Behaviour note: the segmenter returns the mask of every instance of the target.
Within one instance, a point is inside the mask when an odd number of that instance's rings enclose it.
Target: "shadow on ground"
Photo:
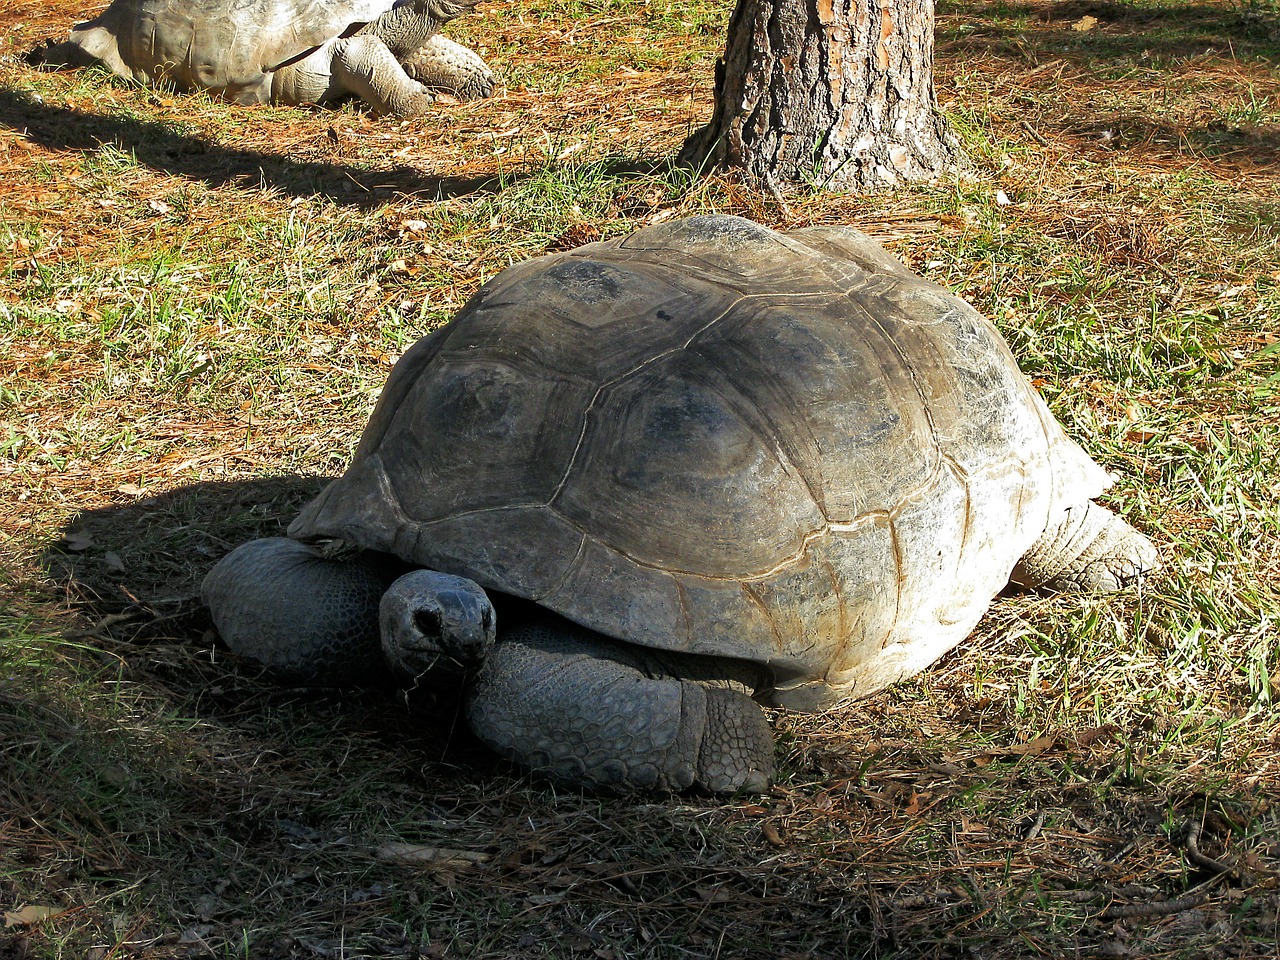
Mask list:
[[[456,743],[465,757],[486,752],[465,735],[457,716],[459,690],[399,691],[389,682],[366,691],[278,687],[257,664],[234,657],[222,644],[198,595],[206,572],[234,546],[256,537],[281,535],[298,510],[325,486],[325,478],[295,476],[255,480],[199,483],[123,504],[87,510],[71,518],[42,554],[42,567],[53,585],[81,617],[65,636],[90,644],[118,662],[133,680],[162,691],[191,714],[207,717],[242,715],[255,703],[268,706],[302,696],[322,713],[344,717],[385,743],[411,744],[422,759],[438,759]]]
[[[940,51],[950,43],[970,49],[984,47],[993,53],[1018,54],[1038,62],[1059,58],[1106,62],[1128,58],[1153,68],[1180,69],[1181,61],[1206,55],[1269,65],[1280,59],[1280,14],[1260,4],[1242,3],[1233,7],[1198,4],[1140,7],[1108,0],[1065,0],[1061,2],[967,2],[963,0],[942,0],[938,5]],[[1028,30],[1018,21],[1033,21],[1044,25],[1039,29]],[[1080,29],[1079,22],[1087,16],[1097,21],[1087,29]],[[963,38],[956,32],[957,18],[967,23]]]
[[[1139,8],[1101,0],[1068,0],[1060,3],[946,2],[939,4],[938,59],[962,62],[978,56],[1008,58],[1026,65],[1026,96],[1033,100],[1050,92],[1063,69],[1076,85],[1091,86],[1100,99],[1089,107],[1088,119],[1067,112],[1060,122],[1041,125],[1040,134],[1074,140],[1083,148],[1164,156],[1193,156],[1241,167],[1273,169],[1280,150],[1280,124],[1249,121],[1267,117],[1268,99],[1256,96],[1248,78],[1250,69],[1269,71],[1280,58],[1280,15],[1257,8],[1228,9],[1204,5]],[[1237,93],[1189,123],[1170,123],[1145,114],[1131,114],[1108,110],[1107,88],[1137,76],[1140,83],[1184,84],[1201,72],[1229,88],[1238,75]],[[1094,24],[1086,31],[1078,28],[1086,19]]]
[[[200,581],[211,566],[238,543],[260,536],[280,535],[303,504],[318,493],[327,480],[314,477],[283,477],[257,480],[200,483],[126,503],[83,511],[71,518],[43,553],[42,567],[70,603],[84,614],[90,631],[106,622],[114,635],[133,634],[129,639],[197,634],[209,624],[198,602]]]
[[[499,190],[500,182],[489,176],[462,178],[428,176],[409,166],[373,171],[340,163],[294,159],[274,153],[220,145],[203,137],[185,134],[164,123],[117,115],[104,115],[46,104],[26,93],[0,88],[0,122],[39,146],[54,151],[96,152],[104,145],[114,145],[156,171],[204,183],[211,187],[270,188],[292,197],[323,197],[340,204],[362,208],[373,208],[400,194],[440,200]]]
[[[261,537],[285,536],[290,521],[330,480],[322,477],[283,476],[261,479],[198,483],[124,503],[84,510],[70,518],[45,547],[40,556],[40,568],[63,600],[86,620],[85,635],[110,634],[117,640],[182,639],[212,628],[200,601],[201,582],[210,569],[237,545]],[[523,608],[524,602],[506,598],[504,609]]]

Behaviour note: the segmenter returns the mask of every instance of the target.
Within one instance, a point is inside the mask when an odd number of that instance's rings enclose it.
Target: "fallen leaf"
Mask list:
[[[1007,754],[1027,756],[1038,756],[1055,746],[1057,737],[1049,736],[1043,736],[1020,744],[1015,744],[1001,750],[990,751],[999,754]]]
[[[116,788],[123,788],[133,784],[134,779],[125,766],[118,764],[109,764],[101,768],[100,775],[105,782]]]
[[[769,844],[776,847],[780,847],[785,846],[785,842],[777,825],[771,820],[765,820],[760,825],[761,833]]]
[[[82,552],[92,548],[95,544],[93,538],[87,531],[81,530],[69,531],[62,536],[62,544],[68,550],[74,552]]]
[[[1098,727],[1088,728],[1083,730],[1076,734],[1075,739],[1076,745],[1081,747],[1088,746],[1097,740],[1105,738],[1111,739],[1115,732],[1115,727],[1109,724]]]
[[[38,905],[30,905],[11,912],[4,912],[4,925],[8,927],[33,925],[66,912],[62,909],[57,907]]]
[[[388,843],[377,848],[375,855],[377,859],[395,863],[424,867],[430,869],[447,871],[465,869],[487,861],[491,858],[488,853],[406,843]]]
[[[1144,443],[1162,436],[1159,432],[1142,429],[1135,429],[1127,432],[1123,437],[1126,442],[1139,444]]]
[[[525,902],[531,906],[543,906],[558,903],[562,901],[566,895],[564,891],[545,894],[532,894],[525,898]]]
[[[700,899],[709,903],[727,902],[733,898],[732,894],[723,885],[714,887],[696,886],[693,889]]]

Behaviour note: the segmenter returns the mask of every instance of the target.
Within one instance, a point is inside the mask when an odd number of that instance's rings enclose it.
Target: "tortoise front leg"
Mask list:
[[[351,36],[334,41],[330,69],[333,85],[364,100],[378,113],[411,118],[424,114],[433,100],[431,93],[405,71],[403,63],[428,46],[442,25],[473,8],[473,1],[451,2],[445,0],[412,0],[394,7],[362,27]]]
[[[534,772],[594,791],[679,791],[696,787],[719,793],[765,790],[774,773],[772,733],[760,707],[732,683],[683,679],[668,672],[670,658],[624,647],[583,628],[546,620],[505,633],[476,679],[468,706],[468,721],[478,736],[498,752]]]
[[[398,61],[403,61],[421,48],[449,21],[469,12],[474,8],[476,0],[411,0],[396,5],[356,31],[355,36],[372,36],[378,38]]]
[[[435,34],[418,50],[403,60],[403,67],[409,76],[428,87],[448,91],[463,100],[481,99],[491,95],[495,83],[493,73],[483,59],[472,50],[440,34]]]
[[[424,86],[408,76],[398,59],[376,35],[359,34],[334,43],[332,54],[331,71],[333,83],[342,90],[364,100],[378,114],[411,117],[424,115],[435,98]]]
[[[324,558],[308,546],[292,539],[275,537],[249,541],[225,556],[204,578],[200,594],[224,643],[235,653],[262,663],[282,682],[334,686],[358,685],[389,680],[379,630],[379,602],[400,570],[396,563],[383,556],[363,553],[341,561]]]

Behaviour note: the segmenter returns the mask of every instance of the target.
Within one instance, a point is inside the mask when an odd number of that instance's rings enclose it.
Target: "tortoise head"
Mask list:
[[[483,589],[472,580],[420,568],[396,580],[381,598],[379,617],[384,652],[391,667],[406,678],[416,678],[428,672],[463,673],[472,671],[486,659],[495,642],[496,618],[494,609]]]

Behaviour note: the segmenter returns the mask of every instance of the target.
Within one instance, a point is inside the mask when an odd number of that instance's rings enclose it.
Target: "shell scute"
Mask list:
[[[391,418],[379,448],[393,450],[394,468],[388,472],[390,486],[405,516],[416,522],[428,522],[454,514],[519,504],[544,505],[551,499],[571,461],[580,431],[581,416],[592,394],[589,387],[578,381],[563,379],[532,364],[510,364],[492,358],[459,356],[442,352],[431,367],[431,375],[418,377]]]
[[[587,417],[587,425],[575,461],[552,507],[638,562],[673,571],[735,579],[752,576],[775,565],[777,557],[793,554],[824,522],[804,479],[780,454],[756,408],[714,367],[701,362],[697,355],[682,350],[660,358],[633,375],[603,388]]]
[[[554,512],[535,506],[517,506],[449,516],[428,524],[383,524],[360,534],[353,542],[368,543],[374,536],[387,545],[379,548],[406,558],[431,556],[433,569],[474,579],[483,586],[531,599],[551,595],[570,577],[587,544],[587,535]]]
[[[579,253],[552,255],[536,270],[513,268],[492,281],[496,285],[464,308],[448,341],[451,353],[478,352],[513,358],[568,376],[579,377],[600,386],[637,371],[666,350],[676,349],[739,301],[741,293],[693,276],[686,276],[669,265],[615,262],[616,249],[597,251],[607,256],[588,257]]]
[[[917,486],[936,469],[938,454],[925,404],[915,390],[911,367],[893,342],[894,331],[867,321],[865,305],[836,296],[794,300],[784,297],[745,303],[693,347],[705,362],[721,369],[745,393],[768,433],[807,484],[826,521],[848,524],[864,513],[888,509],[905,492]]]

